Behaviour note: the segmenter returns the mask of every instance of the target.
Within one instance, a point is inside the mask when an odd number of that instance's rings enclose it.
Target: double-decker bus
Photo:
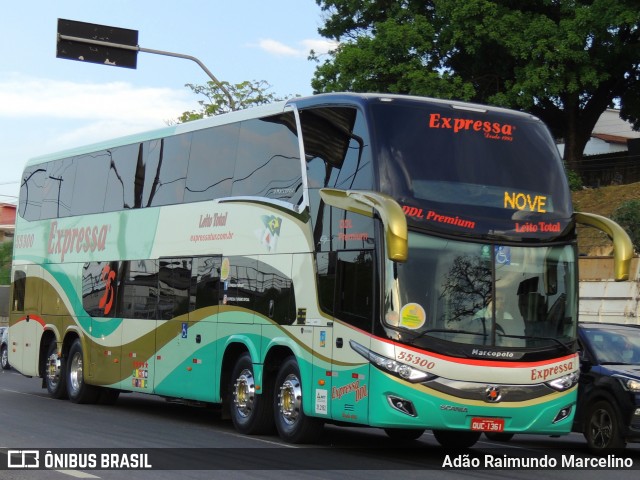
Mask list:
[[[15,236],[10,321],[10,363],[24,375],[39,376],[51,396],[79,403],[114,403],[121,392],[139,392],[207,404],[221,404],[238,431],[250,435],[276,430],[288,443],[315,441],[325,423],[380,427],[394,438],[415,439],[430,428],[442,446],[471,447],[482,432],[564,434],[570,431],[574,413],[578,370],[576,221],[598,226],[615,238],[617,277],[624,278],[632,252],[628,238],[613,221],[573,211],[569,189],[555,144],[542,122],[527,114],[480,105],[407,96],[371,94],[326,94],[245,110],[34,159],[27,163],[22,180]]]

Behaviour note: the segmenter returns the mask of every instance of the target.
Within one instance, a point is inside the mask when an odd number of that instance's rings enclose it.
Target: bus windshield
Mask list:
[[[521,239],[533,232],[538,240],[564,234],[572,212],[570,193],[557,149],[547,129],[542,123],[530,116],[507,114],[500,111],[455,108],[449,105],[395,101],[375,104],[372,109],[373,122],[377,135],[376,155],[378,159],[380,189],[398,201],[406,212],[408,221],[416,227],[477,235],[503,233]]]
[[[424,346],[431,339],[477,346],[528,348],[546,348],[568,343],[575,339],[576,331],[575,266],[576,262],[573,246],[525,247],[461,242],[409,232],[409,262],[401,264],[388,262],[386,276],[386,286],[384,298],[385,324],[398,332],[406,343]]]

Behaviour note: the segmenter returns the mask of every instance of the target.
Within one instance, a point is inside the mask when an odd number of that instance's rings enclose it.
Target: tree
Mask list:
[[[450,0],[315,0],[327,15],[320,34],[342,43],[323,61],[311,53],[319,63],[311,84],[316,92],[337,91],[370,91],[415,94],[480,102],[524,110],[540,117],[550,128],[555,137],[565,139],[565,162],[570,169],[579,171],[583,150],[601,113],[616,101],[621,108],[621,116],[640,128],[640,12],[636,0]]]
[[[201,108],[183,113],[177,120],[180,123],[217,115],[282,100],[274,94],[267,92],[271,87],[265,80],[260,81],[246,81],[235,84],[223,81],[221,85],[211,81],[204,85],[187,84],[186,86],[199,95],[203,95],[206,99],[198,101]]]
[[[11,270],[13,247],[13,241],[8,241],[0,243],[0,285],[10,285]]]

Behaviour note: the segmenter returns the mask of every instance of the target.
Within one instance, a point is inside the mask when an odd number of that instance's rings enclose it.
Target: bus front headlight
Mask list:
[[[390,358],[376,353],[356,342],[352,340],[349,342],[352,349],[371,362],[371,364],[380,369],[412,383],[420,383],[435,378],[436,376]]]
[[[570,389],[578,383],[579,373],[577,372],[574,372],[556,379],[544,383],[551,388],[558,391],[564,391]]]

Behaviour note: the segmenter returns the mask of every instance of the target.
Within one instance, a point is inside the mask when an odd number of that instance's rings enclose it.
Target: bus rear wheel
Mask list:
[[[81,404],[88,403],[96,403],[99,392],[98,388],[91,385],[86,384],[84,380],[84,362],[82,346],[80,339],[76,339],[71,346],[68,357],[66,377],[67,391],[69,398],[72,402]]]
[[[58,353],[57,343],[54,340],[49,343],[46,364],[45,380],[47,391],[52,398],[59,399],[63,399],[67,397],[65,366],[64,360]]]
[[[481,434],[480,432],[465,431],[447,430],[433,430],[434,436],[441,446],[450,449],[470,448],[477,442]]]
[[[314,443],[322,433],[324,422],[320,419],[307,416],[303,410],[303,392],[299,367],[294,357],[288,357],[279,369],[275,385],[274,406],[276,427],[281,438],[290,443]]]
[[[237,431],[244,434],[253,435],[270,433],[273,429],[273,414],[271,404],[271,390],[267,384],[263,385],[262,393],[258,394],[255,383],[253,364],[249,353],[245,352],[238,358],[233,371],[229,388],[230,395],[229,410],[232,421]]]

